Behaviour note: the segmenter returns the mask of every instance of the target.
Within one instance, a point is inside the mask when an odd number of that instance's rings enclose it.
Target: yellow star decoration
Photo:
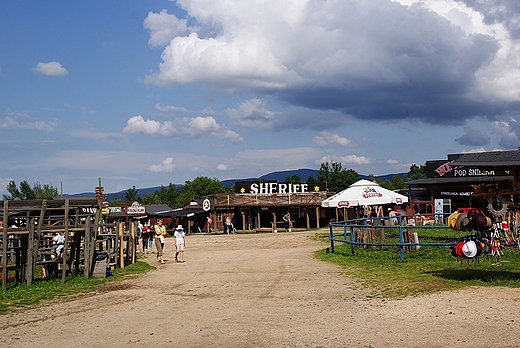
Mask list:
[[[315,192],[319,192],[319,186],[315,186],[314,189]]]
[[[240,191],[241,193],[245,193],[245,188],[241,188]]]

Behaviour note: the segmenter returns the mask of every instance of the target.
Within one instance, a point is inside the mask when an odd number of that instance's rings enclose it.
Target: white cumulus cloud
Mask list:
[[[154,165],[151,165],[148,169],[152,172],[158,173],[163,172],[172,172],[175,170],[176,166],[172,157],[167,157],[162,163]]]
[[[327,131],[323,131],[313,138],[313,140],[317,145],[322,146],[326,146],[330,145],[344,147],[352,147],[356,146],[355,142],[347,138],[342,137],[337,134],[332,133]]]
[[[218,172],[219,171],[226,171],[228,170],[228,166],[224,164],[220,163],[222,164],[218,164],[216,168]]]
[[[259,98],[253,98],[238,104],[236,109],[229,108],[224,111],[232,121],[236,122],[242,126],[247,127],[270,129],[272,128],[275,116],[275,113],[264,108],[264,102]]]
[[[48,76],[63,76],[68,75],[68,71],[58,62],[54,61],[46,63],[40,62],[39,62],[33,70],[34,71],[41,74]]]
[[[8,109],[5,114],[3,118],[0,118],[0,128],[9,129],[33,129],[41,131],[50,132],[57,130],[57,120],[51,120],[45,121],[41,120],[37,120],[32,117],[30,112],[16,112]]]
[[[321,160],[315,161],[315,164],[320,165],[321,163],[328,162],[333,162],[340,163],[343,165],[368,165],[372,163],[372,160],[369,158],[364,156],[350,155],[343,156],[337,155],[328,155],[330,156],[325,156],[320,159]]]
[[[148,30],[150,34],[149,45],[153,47],[163,46],[169,44],[171,40],[177,36],[183,36],[199,29],[196,27],[188,27],[186,19],[180,19],[175,16],[167,13],[167,10],[163,10],[159,13],[148,12],[148,15],[144,21],[144,28]]]
[[[175,4],[187,13],[184,18],[163,11],[149,14],[144,25],[149,30],[151,45],[165,45],[158,69],[145,78],[146,82],[164,86],[184,84],[205,84],[237,91],[244,87],[271,97],[291,106],[324,111],[339,112],[338,117],[354,117],[361,120],[388,121],[397,119],[418,120],[431,124],[462,125],[469,119],[483,115],[493,121],[508,110],[520,111],[520,47],[512,37],[518,17],[513,12],[518,7],[511,2],[495,14],[494,2],[483,7],[482,1],[458,0],[388,0],[374,1],[340,0],[315,1],[305,0],[280,0],[222,1],[178,0]],[[229,117],[238,120],[242,126],[273,129],[273,115],[256,99],[227,112]],[[197,27],[191,27],[185,22],[197,23]]]
[[[491,123],[491,129],[493,133],[500,137],[499,145],[503,148],[508,149],[513,149],[517,148],[520,143],[520,140],[518,136],[520,132],[519,126],[515,120],[513,119],[508,121],[496,121]]]
[[[181,112],[185,113],[190,111],[189,110],[183,107],[181,107],[170,105],[160,105],[160,103],[158,103],[155,105],[155,109],[161,111],[177,112]]]
[[[163,123],[153,120],[146,120],[140,115],[135,116],[127,120],[127,125],[123,129],[123,133],[132,134],[140,133],[152,136],[156,135],[165,136],[170,136],[175,135],[179,133],[171,121],[166,121]]]
[[[215,118],[211,116],[204,117],[200,116],[192,118],[183,118],[180,122],[182,129],[188,134],[192,137],[197,138],[207,135],[211,135],[221,139],[228,140],[232,142],[240,142],[244,139],[237,133],[229,129],[224,125],[218,124]]]

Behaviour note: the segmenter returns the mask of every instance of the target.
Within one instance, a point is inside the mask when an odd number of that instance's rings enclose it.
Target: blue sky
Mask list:
[[[323,161],[335,161],[364,175],[406,172],[412,163],[424,164],[427,159],[443,159],[450,153],[517,149],[518,145],[520,100],[520,4],[515,0],[356,1],[352,0],[261,0],[239,1],[168,0],[55,1],[51,2],[6,0],[0,6],[0,193],[5,193],[8,181],[51,184],[69,194],[92,191],[101,177],[106,192],[179,183],[201,176],[221,179],[256,177],[273,171],[304,168],[318,169]]]

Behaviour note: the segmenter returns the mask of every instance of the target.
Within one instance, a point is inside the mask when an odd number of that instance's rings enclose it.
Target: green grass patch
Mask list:
[[[21,307],[38,305],[41,301],[48,300],[55,300],[61,297],[89,292],[107,283],[119,281],[142,274],[154,269],[154,267],[140,261],[123,268],[118,268],[113,271],[113,275],[106,278],[93,278],[85,279],[82,274],[75,276],[70,275],[66,277],[66,281],[62,283],[61,276],[57,278],[47,280],[43,279],[36,279],[34,283],[30,286],[23,284],[19,284],[9,283],[6,291],[0,291],[0,314],[3,314],[15,308]],[[40,275],[35,274],[36,278]]]
[[[320,250],[315,253],[316,257],[321,260],[334,263],[342,266],[345,274],[352,276],[358,279],[363,286],[373,289],[375,296],[398,298],[447,290],[452,290],[470,286],[491,286],[520,287],[520,251],[518,246],[503,248],[504,255],[499,258],[484,254],[477,258],[465,260],[452,256],[448,246],[421,246],[419,250],[405,252],[404,259],[400,260],[400,249],[396,247],[355,247],[355,255],[352,255],[350,244],[335,243],[335,252],[331,253],[329,248]],[[457,241],[461,236],[456,236],[450,229],[440,230],[420,230],[420,242],[435,242]],[[394,234],[390,230],[385,233],[387,244],[398,243],[397,229]],[[328,234],[320,234],[314,238],[329,244]]]

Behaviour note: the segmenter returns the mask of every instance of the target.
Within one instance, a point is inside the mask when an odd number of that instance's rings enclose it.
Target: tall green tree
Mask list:
[[[140,199],[140,203],[143,205],[162,204],[158,196],[155,192],[153,193],[147,193],[143,196]]]
[[[297,175],[293,175],[291,176],[286,176],[285,181],[285,182],[290,183],[301,183],[302,181],[301,177]]]
[[[379,179],[375,181],[380,185],[380,186],[390,190],[397,190],[406,188],[407,175],[402,176],[398,175],[394,175],[391,180],[386,179],[386,180]]]
[[[10,181],[7,186],[6,188],[9,193],[9,195],[5,195],[4,193],[3,198],[6,200],[11,200],[16,198],[23,199],[22,193],[21,193],[16,184],[15,181]]]
[[[119,207],[117,206],[121,207],[123,205],[121,199],[114,199],[116,200],[112,200],[109,202],[109,206],[112,207]]]
[[[325,162],[321,164],[320,169],[317,174],[317,178],[318,182],[323,182],[327,183],[327,190],[335,192],[339,192],[347,188],[354,183],[359,180],[359,174],[352,169],[343,168],[342,164],[338,162]]]
[[[427,177],[426,169],[426,165],[422,165],[418,166],[417,164],[412,164],[408,173],[407,176],[409,180],[415,180],[425,178]]]
[[[58,188],[53,186],[49,184],[45,184],[41,185],[38,181],[33,186],[33,191],[36,199],[47,199],[60,196],[59,195],[59,193]]]
[[[228,191],[219,180],[215,178],[213,179],[204,176],[196,177],[193,181],[186,181],[184,186],[182,188],[178,198],[179,198],[178,202],[180,206],[186,205],[192,200],[197,200],[202,199],[208,196],[221,193],[225,193]]]
[[[138,190],[134,187],[136,186],[131,186],[133,187],[125,191],[125,202],[129,204],[131,204],[135,201],[139,201]]]
[[[178,199],[179,199],[180,191],[175,184],[169,182],[168,186],[162,186],[155,193],[157,201],[155,204],[166,204],[169,206],[174,208],[179,206]]]
[[[24,198],[22,198],[28,200],[32,199],[36,199],[36,195],[33,189],[30,184],[26,181],[22,181],[21,183],[20,181],[20,190]]]
[[[317,178],[314,177],[314,175],[310,175],[307,179],[306,183],[311,184],[319,183],[318,182]]]
[[[41,185],[38,181],[31,186],[27,181],[21,181],[18,189],[15,181],[10,181],[6,188],[10,195],[3,195],[3,198],[7,200],[11,200],[16,198],[24,200],[37,199],[49,199],[54,198],[59,196],[58,188],[48,184]]]

